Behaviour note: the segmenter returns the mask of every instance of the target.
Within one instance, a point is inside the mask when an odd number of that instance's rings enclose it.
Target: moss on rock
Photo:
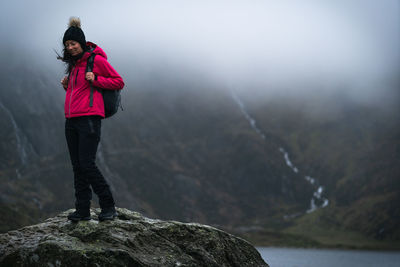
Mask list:
[[[68,210],[39,224],[26,227],[0,235],[0,266],[52,266],[56,267],[69,266],[268,266],[254,247],[244,240],[212,227],[195,223],[183,223],[175,221],[164,221],[147,218],[136,212],[121,208],[117,208],[119,215],[115,220],[111,221],[100,222],[96,219],[75,223],[68,221],[67,214],[73,210]],[[100,211],[99,209],[91,209],[92,218],[96,218]]]

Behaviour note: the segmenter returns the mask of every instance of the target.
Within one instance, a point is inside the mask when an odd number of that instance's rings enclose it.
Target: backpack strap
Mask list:
[[[86,72],[92,72],[93,70],[94,63],[94,59],[96,55],[95,53],[91,53],[87,61]],[[93,105],[93,97],[94,89],[92,83],[90,83],[90,107],[94,106]]]

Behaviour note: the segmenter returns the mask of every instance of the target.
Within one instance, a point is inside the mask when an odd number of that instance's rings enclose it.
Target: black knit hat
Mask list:
[[[86,48],[86,41],[84,33],[81,28],[81,23],[79,18],[75,17],[71,17],[69,23],[69,28],[65,31],[63,39],[63,44],[65,45],[66,40],[73,40],[79,42],[83,50],[87,49]]]

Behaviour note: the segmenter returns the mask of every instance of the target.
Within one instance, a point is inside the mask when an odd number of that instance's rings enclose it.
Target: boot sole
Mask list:
[[[91,220],[91,217],[85,217],[81,218],[68,218],[68,220],[75,222],[83,221],[87,221]]]
[[[98,220],[100,221],[111,220],[115,219],[118,215],[119,214],[115,214],[109,217],[99,217]]]

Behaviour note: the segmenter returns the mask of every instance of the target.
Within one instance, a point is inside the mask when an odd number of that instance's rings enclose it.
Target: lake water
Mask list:
[[[318,249],[279,248],[265,247],[256,247],[265,261],[272,267],[339,267],[364,267],[368,266],[379,267],[400,267],[400,252],[363,251],[353,250]]]

